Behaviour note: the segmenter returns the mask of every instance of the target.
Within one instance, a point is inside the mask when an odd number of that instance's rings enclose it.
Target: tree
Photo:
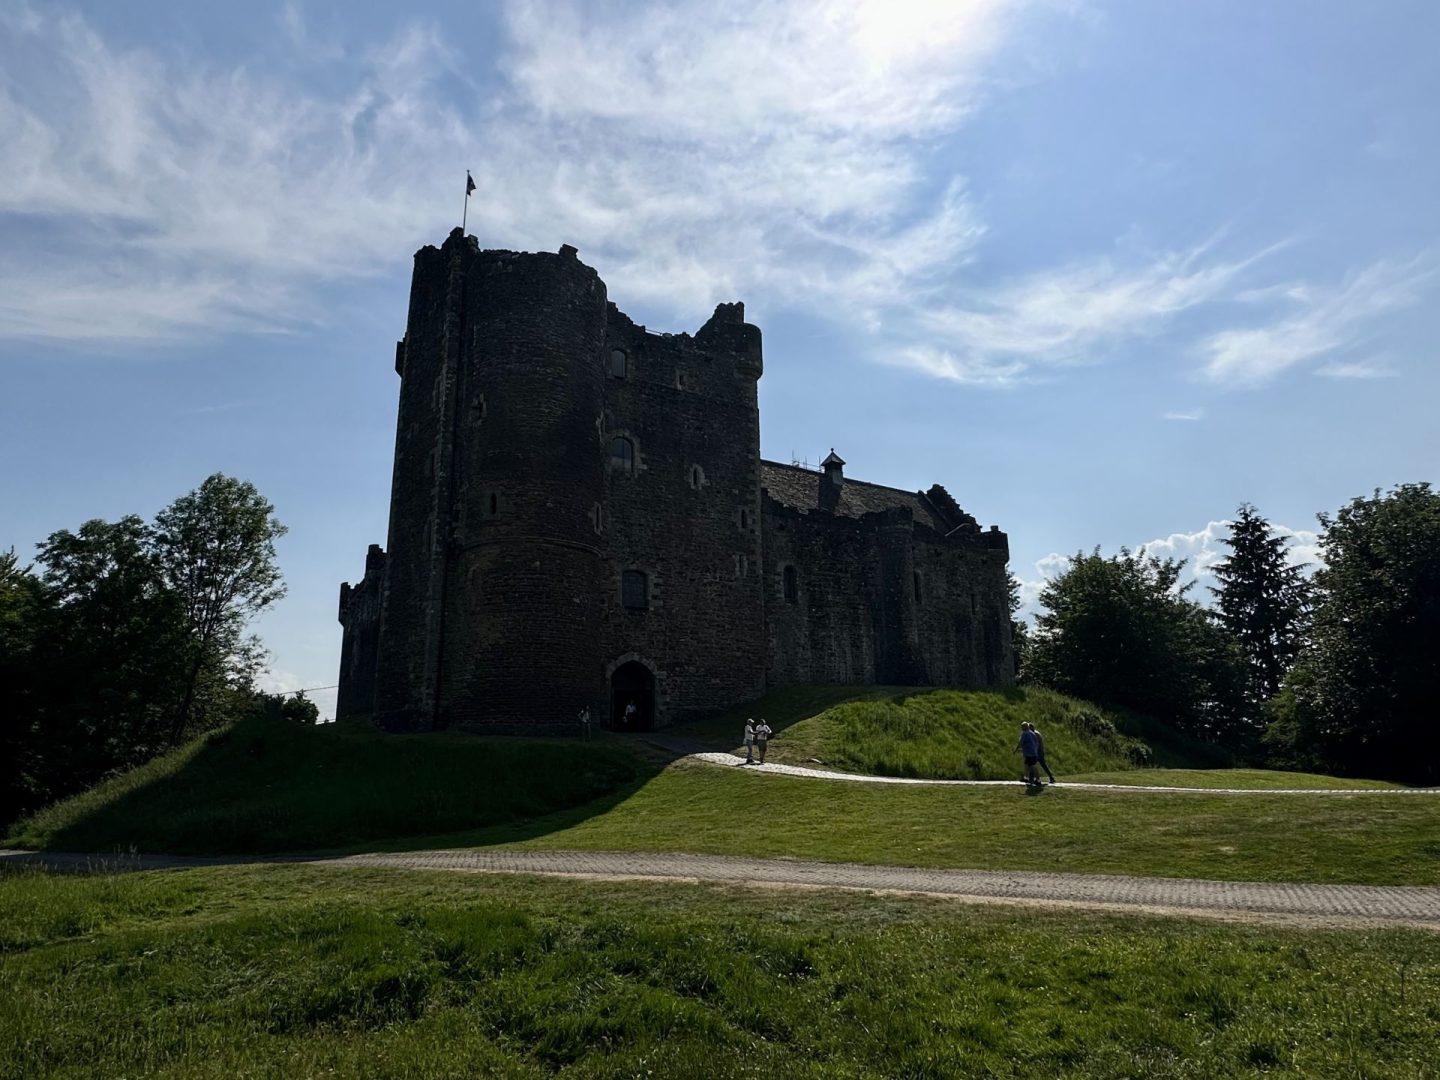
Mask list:
[[[1440,494],[1423,483],[1402,485],[1383,495],[1377,489],[1371,498],[1357,498],[1332,517],[1320,514],[1323,566],[1315,576],[1317,598],[1308,647],[1293,668],[1277,706],[1271,737],[1297,759],[1344,772],[1431,784],[1440,782]]]
[[[33,731],[31,795],[40,801],[61,796],[95,782],[112,769],[138,764],[166,748],[169,723],[177,704],[187,638],[182,608],[161,579],[145,522],[131,515],[116,522],[88,521],[75,532],[59,530],[40,545],[42,601],[33,628],[29,713]]]
[[[40,583],[29,567],[21,567],[15,551],[0,552],[0,825],[8,822],[26,808],[32,737],[31,681],[29,676],[33,669],[33,650],[38,613],[42,602]]]
[[[1007,570],[1007,595],[1011,629],[1012,647],[1014,659],[1015,675],[1017,679],[1024,678],[1029,645],[1029,628],[1025,622],[1015,617],[1023,602],[1021,594],[1021,583],[1015,575]]]
[[[1246,713],[1252,724],[1258,722],[1264,704],[1278,692],[1284,677],[1300,651],[1311,591],[1301,567],[1289,563],[1287,543],[1249,503],[1240,505],[1228,538],[1222,541],[1230,548],[1230,556],[1214,568],[1221,585],[1211,590],[1216,598],[1215,617],[1237,641],[1244,660]]]
[[[166,584],[181,601],[190,630],[188,673],[170,737],[178,742],[190,727],[208,675],[210,683],[238,670],[253,670],[257,646],[242,636],[247,621],[284,596],[285,590],[273,544],[288,530],[275,518],[272,506],[252,484],[216,473],[156,516],[151,544]]]
[[[1238,708],[1235,671],[1240,659],[1227,635],[1210,621],[1204,610],[1184,596],[1190,587],[1179,582],[1184,562],[1127,551],[1105,559],[1097,549],[1089,555],[1077,552],[1064,572],[1044,587],[1029,656],[1030,679],[1091,701],[1120,706],[1168,720],[1194,735],[1219,742],[1230,741]]]

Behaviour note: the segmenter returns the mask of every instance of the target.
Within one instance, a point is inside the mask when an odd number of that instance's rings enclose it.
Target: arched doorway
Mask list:
[[[616,668],[611,678],[611,699],[610,722],[611,729],[617,731],[648,731],[652,729],[654,718],[654,677],[650,669],[638,661],[632,660]],[[627,708],[632,702],[635,708],[627,721]]]

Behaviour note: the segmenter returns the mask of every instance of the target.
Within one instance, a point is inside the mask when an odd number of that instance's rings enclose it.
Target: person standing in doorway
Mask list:
[[[632,699],[627,704],[624,710],[623,717],[623,730],[630,731],[636,730],[638,711],[635,701]]]
[[[753,763],[753,747],[755,735],[755,724],[753,719],[747,719],[744,730],[744,744],[746,752],[746,757],[745,764],[749,764]]]
[[[1055,776],[1048,765],[1046,758],[1046,749],[1043,736],[1033,724],[1026,722],[1029,728],[1036,738],[1038,763],[1039,767],[1043,769],[1048,777],[1051,784],[1056,782]]]
[[[582,739],[588,740],[591,736],[592,731],[591,718],[591,711],[588,705],[584,705],[581,709],[578,716],[580,727],[580,732]]]
[[[774,734],[767,722],[762,718],[759,724],[754,728],[754,736],[759,758],[759,764],[764,764],[769,739]]]

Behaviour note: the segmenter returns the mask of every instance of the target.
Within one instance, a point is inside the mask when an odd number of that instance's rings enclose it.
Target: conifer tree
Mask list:
[[[1230,557],[1213,568],[1221,584],[1211,590],[1216,595],[1215,616],[1239,644],[1246,668],[1246,700],[1252,718],[1258,718],[1261,705],[1275,695],[1300,649],[1311,590],[1301,568],[1288,562],[1288,543],[1253,506],[1247,503],[1240,505],[1228,539],[1221,541],[1230,548]]]

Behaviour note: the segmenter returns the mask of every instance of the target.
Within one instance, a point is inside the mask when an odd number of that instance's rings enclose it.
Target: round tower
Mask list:
[[[558,254],[482,251],[468,267],[456,402],[450,557],[447,561],[439,710],[445,724],[495,730],[572,728],[580,706],[597,700],[604,671],[600,654],[601,564],[605,463],[601,426],[607,298],[604,284],[567,244]]]

